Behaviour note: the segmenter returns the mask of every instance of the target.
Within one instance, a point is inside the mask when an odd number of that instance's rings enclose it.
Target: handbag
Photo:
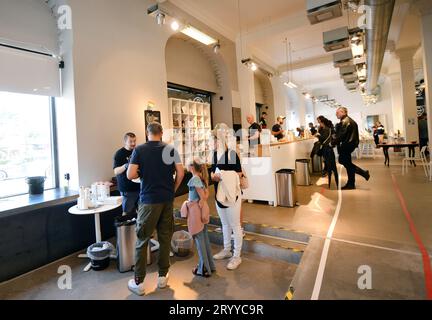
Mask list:
[[[321,157],[323,156],[323,152],[324,146],[329,140],[331,137],[331,130],[328,137],[322,144],[321,144],[319,148],[316,152],[316,156],[317,154],[320,158]]]

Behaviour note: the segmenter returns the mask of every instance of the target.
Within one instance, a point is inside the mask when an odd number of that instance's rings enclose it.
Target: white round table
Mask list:
[[[78,206],[76,205],[72,207],[68,210],[70,214],[79,215],[94,215],[95,223],[95,228],[96,242],[100,242],[102,241],[100,221],[100,214],[106,212],[113,210],[121,206],[123,204],[121,203],[113,205],[109,204],[102,205],[93,209],[83,210],[78,209]],[[91,263],[89,263],[84,269],[84,271],[89,271],[91,267]],[[88,258],[87,254],[81,254],[77,257],[82,258]]]

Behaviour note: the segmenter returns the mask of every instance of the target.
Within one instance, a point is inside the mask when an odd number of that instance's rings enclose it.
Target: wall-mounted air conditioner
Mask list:
[[[342,17],[342,5],[341,0],[307,0],[307,15],[309,20],[311,24],[315,24],[332,19],[338,17]]]
[[[354,66],[348,66],[340,68],[340,74],[342,78],[346,76],[355,75],[357,71],[356,67]]]
[[[323,33],[323,39],[324,49],[328,52],[338,50],[345,48],[347,48],[350,46],[349,39],[349,32],[348,27],[343,27],[337,29],[331,30]]]
[[[333,56],[334,66],[338,68],[348,66],[353,65],[353,55],[351,50],[348,50],[340,52],[334,54]]]

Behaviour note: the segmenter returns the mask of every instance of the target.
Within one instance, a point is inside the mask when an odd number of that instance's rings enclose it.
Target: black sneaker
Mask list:
[[[355,186],[351,185],[345,185],[345,186],[340,189],[343,190],[355,190],[356,188]]]
[[[365,173],[364,178],[367,180],[365,181],[369,181],[370,177],[370,173],[368,169]]]

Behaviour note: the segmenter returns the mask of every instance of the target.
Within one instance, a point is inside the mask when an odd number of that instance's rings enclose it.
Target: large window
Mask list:
[[[50,97],[33,95],[9,93],[10,92],[0,92],[0,198],[27,193],[29,189],[24,178],[34,176],[46,176],[45,189],[56,188],[56,168],[54,147],[55,143],[53,113],[52,99]]]

